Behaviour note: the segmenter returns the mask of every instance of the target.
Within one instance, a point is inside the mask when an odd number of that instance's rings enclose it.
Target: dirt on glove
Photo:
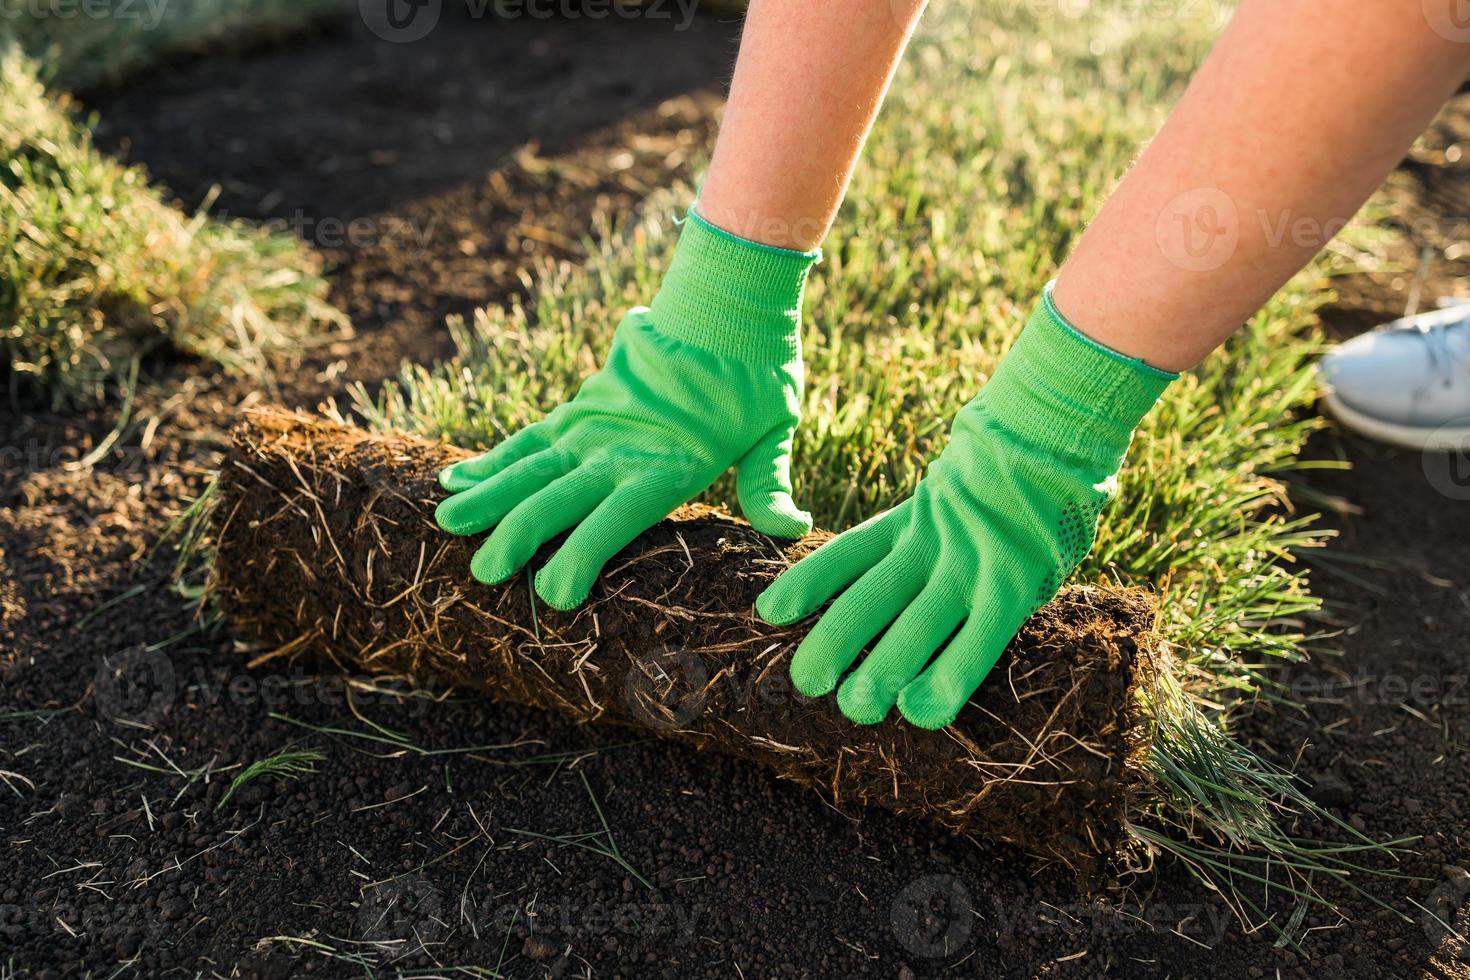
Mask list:
[[[535,601],[530,577],[562,540],[549,542],[521,575],[498,587],[479,584],[467,571],[479,538],[449,537],[434,524],[438,470],[467,452],[407,437],[378,435],[304,415],[258,411],[237,428],[218,486],[212,590],[239,636],[257,639],[252,664],[286,658],[325,658],[342,669],[398,674],[468,688],[584,721],[611,722],[759,762],[784,778],[815,788],[836,804],[874,804],[1010,843],[1088,874],[1099,871],[1126,846],[1128,815],[1148,785],[1142,770],[1149,742],[1145,697],[1160,667],[1151,596],[1087,586],[1068,587],[1027,622],[955,723],[940,731],[920,730],[894,715],[877,726],[860,726],[845,720],[832,698],[805,699],[788,682],[787,661],[817,617],[786,627],[770,626],[754,615],[754,599],[775,576],[831,536],[820,530],[795,543],[771,539],[718,509],[691,504],[646,532],[610,561],[583,607],[563,613]]]

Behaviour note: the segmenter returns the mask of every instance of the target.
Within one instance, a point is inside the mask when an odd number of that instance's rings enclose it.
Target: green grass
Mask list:
[[[575,847],[604,856],[620,867],[634,880],[647,889],[653,890],[653,885],[624,858],[617,844],[611,828],[583,770],[577,770],[600,825],[601,830],[569,834],[551,835],[520,828],[508,828],[510,833],[535,840],[539,840],[565,847]]]
[[[295,780],[304,775],[315,773],[317,764],[326,760],[327,756],[316,749],[284,750],[250,764],[236,776],[217,804],[216,811],[223,808],[240,788],[258,779],[267,778],[278,780]]]
[[[931,8],[884,108],[809,293],[806,345],[809,385],[794,466],[798,495],[824,527],[843,529],[904,498],[943,443],[949,418],[983,385],[1076,236],[1180,93],[1226,16],[1224,4],[1183,5],[1180,18],[1147,17],[1142,7],[1057,11],[1000,0]],[[1322,344],[1313,311],[1343,260],[1328,256],[1297,277],[1216,355],[1173,387],[1141,429],[1124,471],[1122,495],[1104,516],[1097,544],[1077,578],[1148,585],[1162,596],[1161,626],[1176,655],[1177,669],[1153,696],[1158,724],[1151,765],[1155,794],[1136,808],[1140,858],[1169,851],[1222,891],[1248,923],[1266,923],[1290,943],[1301,928],[1300,904],[1319,900],[1318,883],[1347,880],[1353,855],[1383,849],[1338,827],[1351,843],[1327,847],[1293,836],[1299,820],[1333,826],[1291,776],[1229,736],[1232,714],[1260,697],[1275,697],[1271,667],[1303,657],[1316,603],[1293,553],[1321,543],[1311,515],[1293,514],[1283,483],[1314,426],[1312,363]],[[451,323],[458,354],[445,365],[410,366],[378,396],[357,390],[356,407],[372,426],[403,428],[468,446],[487,447],[566,399],[601,360],[620,312],[652,297],[675,235],[670,216],[690,200],[689,188],[676,188],[647,201],[641,216],[599,232],[586,267],[543,270],[527,304],[479,311],[471,323]],[[1251,895],[1263,880],[1296,902],[1294,914],[1256,903]],[[733,504],[728,478],[705,496]]]
[[[0,45],[9,40],[43,64],[46,81],[68,91],[117,81],[170,56],[199,52],[222,43],[283,36],[326,17],[346,14],[351,8],[350,0],[112,0],[85,4],[72,0],[24,0],[6,8],[6,16],[0,19]]]
[[[206,216],[205,210],[190,216],[169,203],[140,168],[123,166],[93,147],[88,123],[78,117],[68,97],[47,95],[34,60],[0,45],[0,356],[19,380],[56,407],[98,400],[109,386],[136,374],[136,363],[154,349],[167,348],[215,361],[231,371],[259,372],[268,354],[297,347],[317,330],[346,322],[328,303],[318,257],[292,236]]]

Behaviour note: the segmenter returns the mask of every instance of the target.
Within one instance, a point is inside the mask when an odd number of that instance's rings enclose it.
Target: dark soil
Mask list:
[[[200,626],[189,602],[167,589],[172,555],[151,548],[217,464],[225,432],[260,395],[191,364],[176,364],[144,395],[117,445],[95,467],[67,468],[112,427],[106,413],[67,418],[7,409],[0,423],[0,765],[0,972],[57,976],[343,976],[431,966],[497,968],[506,976],[1152,976],[1353,977],[1470,976],[1462,937],[1469,934],[1470,717],[1465,638],[1470,619],[1470,522],[1447,460],[1393,452],[1328,433],[1314,449],[1355,460],[1354,473],[1313,473],[1303,507],[1334,494],[1353,504],[1328,518],[1342,535],[1310,562],[1340,624],[1340,655],[1297,671],[1308,713],[1262,709],[1251,724],[1252,744],[1311,775],[1318,800],[1372,835],[1423,837],[1399,868],[1414,880],[1363,879],[1363,886],[1408,917],[1400,920],[1354,894],[1337,895],[1352,922],[1314,913],[1303,956],[1274,946],[1268,931],[1244,937],[1219,900],[1167,862],[1153,876],[1083,888],[1069,871],[1039,865],[1016,849],[878,810],[838,811],[753,764],[463,694],[422,695],[385,681],[307,673],[281,658],[254,667],[226,629]],[[729,27],[707,20],[685,34],[658,23],[525,21],[451,25],[403,52],[351,31],[285,49],[188,64],[102,99],[110,145],[154,166],[187,201],[222,180],[226,206],[237,215],[422,216],[445,222],[420,252],[374,239],[335,249],[337,296],[353,313],[362,341],[284,366],[274,398],[302,406],[444,349],[441,314],[505,299],[528,262],[572,260],[596,210],[618,211],[678,170],[704,139],[733,44]],[[1447,143],[1394,178],[1416,206],[1447,219],[1464,214],[1465,169]],[[1390,272],[1342,284],[1334,317],[1345,329],[1406,306],[1413,276]],[[243,767],[290,747],[327,755],[297,781],[254,779],[220,805]],[[1438,258],[1425,278],[1439,292],[1467,291],[1462,257]],[[451,142],[425,145],[414,120],[449,120]],[[1463,96],[1437,132],[1456,133],[1470,111]],[[393,83],[412,74],[417,103]],[[311,114],[326,90],[333,118]],[[282,583],[281,603],[303,601]]]
[[[718,89],[734,62],[736,24],[712,17],[696,18],[686,32],[657,21],[538,20],[478,21],[464,19],[461,5],[449,3],[435,32],[417,43],[384,43],[362,27],[238,59],[209,59],[90,99],[100,118],[98,145],[145,166],[191,208],[219,189],[214,211],[291,229],[337,264],[332,300],[349,314],[362,337],[319,353],[302,370],[286,373],[276,399],[290,405],[340,393],[344,379],[389,375],[404,356],[427,360],[449,350],[442,320],[521,292],[520,273],[537,261],[581,260],[593,213],[621,213],[675,173],[685,173],[712,133]]]

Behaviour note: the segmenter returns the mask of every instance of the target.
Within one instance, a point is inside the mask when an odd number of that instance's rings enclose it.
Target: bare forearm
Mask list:
[[[730,97],[700,201],[700,212],[710,222],[746,238],[782,247],[809,249],[825,236],[846,189],[849,177],[904,47],[923,6],[923,0],[845,0],[835,3],[804,4],[783,0],[751,0]]]
[[[1054,296],[1060,311],[1096,340],[1169,371],[1190,368],[1241,324],[1345,224],[1390,170],[1470,68],[1470,45],[1449,40],[1433,31],[1420,4],[1358,0],[1325,6],[1312,0],[1245,0],[1160,133],[1093,221],[1059,275]]]

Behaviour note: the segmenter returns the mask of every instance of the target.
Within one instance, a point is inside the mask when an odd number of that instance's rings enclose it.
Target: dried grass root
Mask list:
[[[284,657],[325,657],[340,668],[432,679],[587,722],[611,722],[758,762],[778,775],[821,791],[836,804],[876,805],[1012,844],[1090,874],[1124,849],[1130,801],[1145,791],[1149,728],[1144,696],[1160,669],[1153,600],[1146,592],[1070,586],[1026,623],[993,673],[953,725],[937,732],[919,730],[894,716],[877,726],[857,726],[843,718],[832,699],[804,699],[787,681],[787,661],[815,618],[781,629],[755,617],[753,599],[774,576],[829,537],[818,531],[797,542],[774,541],[713,507],[689,505],[644,534],[610,562],[583,607],[563,613],[534,602],[525,574],[497,587],[474,582],[466,571],[477,540],[447,536],[435,527],[436,472],[463,451],[407,437],[376,435],[304,415],[256,411],[237,430],[218,485],[212,591],[238,632],[265,644],[255,662]],[[530,565],[534,571],[559,543],[553,540]]]

